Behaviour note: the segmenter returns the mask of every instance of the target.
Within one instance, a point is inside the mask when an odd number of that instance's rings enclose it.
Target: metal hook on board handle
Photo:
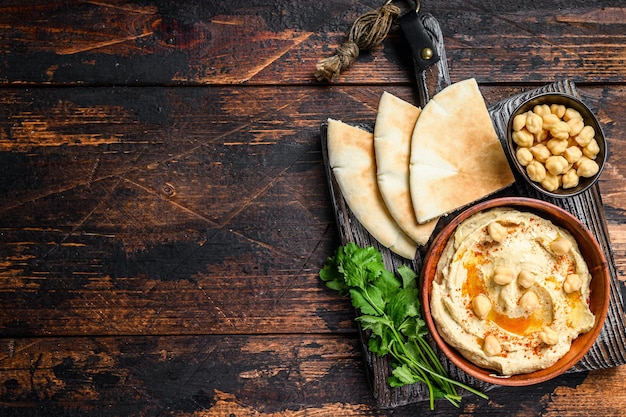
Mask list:
[[[416,0],[416,5],[415,10],[416,14],[417,12],[418,14],[421,7],[421,0]],[[392,3],[394,1],[392,0],[387,0],[385,4],[384,5],[386,6]]]

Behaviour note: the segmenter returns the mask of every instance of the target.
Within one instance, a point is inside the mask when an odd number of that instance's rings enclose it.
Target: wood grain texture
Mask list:
[[[416,104],[419,99],[404,41],[397,26],[378,49],[362,54],[335,84],[319,83],[312,78],[316,61],[331,54],[357,16],[381,5],[378,0],[287,1],[235,0],[230,2],[131,0],[45,2],[26,0],[0,4],[0,415],[5,416],[392,416],[436,415],[441,416],[622,415],[626,407],[626,367],[564,376],[532,388],[491,390],[489,400],[464,399],[460,410],[440,401],[433,413],[422,403],[386,410],[379,409],[369,387],[352,306],[322,285],[316,273],[339,243],[321,152],[319,125],[330,116],[357,124],[373,123],[383,90]],[[441,23],[452,82],[475,75],[488,104],[556,80],[570,78],[599,117],[609,141],[611,156],[599,183],[619,280],[626,278],[626,177],[625,125],[624,6],[620,0],[495,3],[452,1],[424,1],[422,7]]]
[[[201,89],[154,89],[150,94],[127,88],[112,97],[109,89],[71,90],[37,89],[5,91],[13,105],[2,107],[6,115],[0,120],[2,172],[0,201],[3,253],[0,322],[10,335],[138,333],[177,333],[183,321],[187,332],[205,332],[231,328],[238,332],[279,332],[286,320],[296,320],[292,329],[309,328],[315,333],[326,324],[313,319],[316,313],[304,306],[325,303],[315,310],[337,311],[336,298],[324,291],[315,274],[337,242],[319,143],[319,121],[330,115],[349,114],[352,122],[372,122],[381,88],[343,87],[330,91],[283,89],[281,108],[272,107],[274,88],[231,88],[208,91]],[[624,89],[587,89],[586,99],[597,109],[605,122],[612,155],[600,181],[610,233],[621,236],[623,221],[623,149],[618,145],[625,128],[616,122],[626,116],[620,102],[626,98]],[[624,277],[623,255],[626,242],[614,241],[618,275]],[[47,146],[35,147],[27,133],[34,126],[42,126],[35,134],[47,138]],[[330,328],[350,329],[350,312],[344,310]],[[167,115],[156,117],[150,113],[156,96]],[[509,93],[509,89],[487,88],[484,95],[494,97]],[[413,90],[402,87],[389,90],[410,100]],[[226,306],[237,293],[246,294],[232,310]],[[248,114],[238,114],[236,108],[245,96]],[[133,98],[142,95],[147,104],[139,112]],[[96,131],[101,139],[76,140],[90,135]],[[70,110],[58,110],[60,97]],[[276,309],[276,303],[287,303],[286,310]],[[304,109],[296,119],[292,109]],[[111,101],[116,101],[116,110],[109,109]]]
[[[35,83],[140,85],[169,83],[196,84],[317,84],[313,76],[316,61],[332,54],[334,48],[344,41],[351,24],[361,14],[380,6],[380,0],[361,2],[341,0],[320,3],[308,0],[294,3],[286,0],[222,2],[208,6],[197,0],[174,2],[155,0],[138,2],[126,1],[92,2],[75,1],[46,3],[28,2],[0,7],[0,28],[4,28],[0,48],[4,56],[0,64],[0,81],[7,84]],[[426,1],[421,8],[441,22],[453,81],[475,76],[481,82],[545,83],[565,78],[578,82],[609,81],[622,84],[626,79],[624,25],[626,9],[620,0],[604,0],[599,4],[580,0],[552,2],[548,6],[527,0],[509,4],[455,1]],[[387,41],[374,51],[363,53],[355,65],[340,78],[339,83],[361,83],[390,84],[410,82],[411,62],[407,47],[398,27],[394,26]],[[411,2],[400,3],[402,10],[408,10]]]
[[[559,378],[536,387],[503,388],[499,394],[491,393],[490,400],[464,401],[459,411],[445,402],[438,402],[436,411],[429,411],[427,404],[413,404],[391,410],[381,410],[376,407],[365,378],[358,341],[354,337],[285,335],[260,337],[207,335],[194,337],[153,336],[2,339],[0,343],[0,410],[3,416],[133,416],[152,415],[175,416],[307,416],[411,416],[427,413],[434,416],[465,415],[495,416],[500,415],[581,415],[578,407],[583,404],[608,416],[618,416],[623,411],[614,407],[623,403],[625,395],[616,382],[626,375],[626,368]],[[616,387],[611,403],[594,401],[586,392],[598,393]]]
[[[270,106],[276,90],[262,87],[231,87],[208,93],[203,89],[155,88],[168,117],[145,116],[123,98],[139,96],[138,88],[118,93],[116,110],[103,111],[112,100],[109,89],[74,90],[50,89],[8,90],[14,104],[2,122],[2,192],[0,224],[3,241],[2,250],[0,320],[4,346],[45,342],[37,337],[71,337],[60,343],[80,356],[89,351],[74,342],[75,338],[108,335],[113,338],[153,335],[166,344],[170,334],[185,338],[208,335],[258,335],[263,344],[267,334],[284,334],[286,338],[300,338],[302,333],[321,339],[342,333],[359,346],[350,305],[322,286],[316,272],[338,242],[329,201],[319,141],[319,121],[329,115],[350,113],[353,122],[372,122],[381,87],[337,87],[329,91],[284,89],[283,99],[294,104],[278,109]],[[584,99],[600,112],[613,151],[600,182],[610,232],[619,276],[624,279],[626,243],[621,237],[624,229],[623,149],[618,145],[625,128],[615,121],[623,117],[626,90],[602,87],[583,89]],[[96,130],[98,125],[106,126],[118,143],[67,141]],[[343,403],[341,413],[372,413],[373,396],[364,409],[361,396],[370,395],[369,390]],[[47,146],[25,143],[24,125],[47,127],[39,133],[50,140]],[[489,101],[512,93],[510,87],[482,88]],[[215,401],[233,407],[242,400],[231,391],[216,390],[226,396]],[[414,91],[407,87],[392,87],[390,92],[410,100]],[[491,393],[492,401],[506,402],[512,392]],[[274,144],[258,145],[257,137],[275,136]],[[243,96],[250,110],[245,116],[237,110]],[[551,393],[556,386],[549,384],[531,392]],[[249,366],[258,366],[269,359],[258,355]],[[307,110],[305,117],[292,117],[293,108]],[[275,134],[278,119],[291,127]],[[332,415],[338,409],[321,407],[320,414]],[[57,110],[60,96],[70,110]],[[107,372],[119,372],[118,365],[112,362]],[[95,372],[86,361],[82,372]],[[4,386],[13,387],[12,378],[6,378]],[[362,372],[359,386],[368,385]],[[491,409],[483,404],[475,414]],[[53,375],[47,376],[57,384],[63,384]],[[585,375],[572,377],[581,384]],[[237,130],[236,123],[243,123],[248,127]],[[145,113],[154,106],[148,99]],[[90,97],[90,105],[82,103],[86,95]],[[126,390],[117,384],[111,390]],[[570,378],[558,383],[571,384]],[[143,360],[137,366],[149,366]]]

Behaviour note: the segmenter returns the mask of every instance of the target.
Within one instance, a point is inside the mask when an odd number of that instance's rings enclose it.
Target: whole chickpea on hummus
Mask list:
[[[509,208],[496,208],[475,214],[459,225],[446,246],[437,267],[437,274],[433,282],[430,302],[432,316],[442,338],[476,365],[494,370],[503,375],[522,374],[549,367],[569,351],[573,339],[593,328],[595,317],[588,305],[591,275],[576,242],[567,231],[534,214]]]

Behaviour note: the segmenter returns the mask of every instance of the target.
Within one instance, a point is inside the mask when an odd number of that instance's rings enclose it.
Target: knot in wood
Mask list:
[[[174,197],[176,195],[176,191],[174,186],[171,184],[166,182],[162,187],[161,190],[168,198]]]

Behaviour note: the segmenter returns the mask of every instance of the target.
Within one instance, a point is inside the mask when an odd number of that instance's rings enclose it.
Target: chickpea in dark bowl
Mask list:
[[[520,104],[511,115],[508,123],[506,146],[514,169],[518,171],[520,177],[526,181],[536,190],[551,197],[568,197],[581,193],[596,183],[606,163],[608,152],[605,136],[597,119],[589,107],[576,97],[562,93],[545,93],[529,99]]]

